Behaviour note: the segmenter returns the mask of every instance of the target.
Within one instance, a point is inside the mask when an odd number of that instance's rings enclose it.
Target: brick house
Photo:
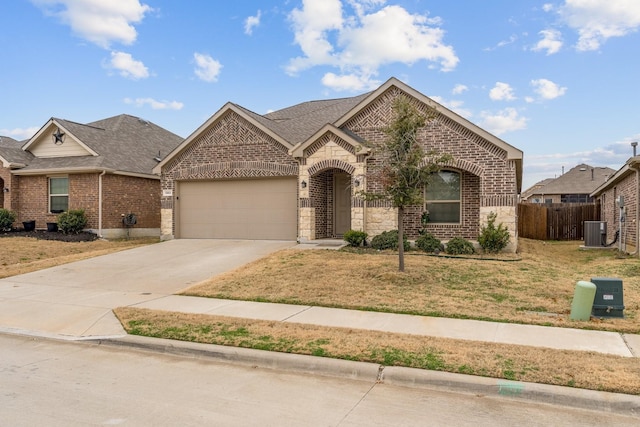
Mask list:
[[[435,108],[438,116],[419,132],[419,140],[428,151],[432,149],[453,154],[453,161],[435,178],[440,184],[427,187],[427,205],[409,209],[404,226],[409,239],[416,238],[421,227],[420,218],[426,208],[430,214],[429,231],[443,240],[456,236],[474,240],[490,212],[495,212],[512,234],[513,250],[517,241],[516,204],[521,187],[522,167],[522,152],[463,118],[393,77],[376,90],[355,97],[305,102],[260,116],[234,103],[227,103],[153,169],[162,176],[162,238],[211,238],[276,239],[306,241],[340,236],[349,229],[366,231],[370,237],[397,227],[396,211],[386,202],[366,202],[357,196],[361,189],[374,190],[381,186],[367,173],[376,162],[368,144],[386,138],[383,129],[389,124],[394,99],[402,95],[411,99],[419,109]]]
[[[600,202],[601,220],[607,223],[607,243],[612,243],[618,232],[617,243],[613,246],[620,248],[625,252],[637,254],[640,217],[638,194],[640,190],[640,157],[634,154],[628,161],[605,182],[593,191],[591,195]]]
[[[55,223],[59,213],[71,209],[84,209],[88,219],[88,229],[106,238],[124,236],[123,215],[134,213],[138,222],[129,231],[132,236],[160,235],[160,177],[151,173],[162,157],[182,142],[182,138],[150,122],[128,115],[120,115],[87,124],[81,124],[52,117],[30,140],[20,142],[3,136],[0,143],[0,187],[2,191],[0,206],[13,211],[17,214],[16,224],[36,220],[36,229],[45,229],[48,223]]]

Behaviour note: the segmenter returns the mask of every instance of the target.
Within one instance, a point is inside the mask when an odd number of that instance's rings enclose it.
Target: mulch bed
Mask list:
[[[59,231],[53,232],[41,230],[27,231],[20,229],[8,231],[0,231],[0,238],[7,237],[28,237],[43,240],[51,240],[67,242],[89,242],[99,239],[96,234],[84,231],[76,234],[66,234]]]

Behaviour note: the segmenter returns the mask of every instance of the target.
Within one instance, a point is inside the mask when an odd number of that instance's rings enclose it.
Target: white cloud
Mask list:
[[[509,84],[501,82],[496,82],[495,87],[490,90],[489,95],[490,99],[495,101],[502,100],[509,101],[517,99],[514,95],[513,88]]]
[[[637,30],[640,26],[640,3],[636,0],[566,0],[564,5],[559,9],[559,13],[567,25],[578,32],[579,37],[576,47],[580,51],[586,51],[597,50],[608,39],[612,37],[621,37]]]
[[[545,12],[549,12],[553,10],[554,10],[554,5],[549,3],[547,3],[543,5],[542,8]]]
[[[108,68],[112,68],[118,70],[121,76],[135,80],[141,79],[149,77],[149,72],[146,66],[140,61],[133,59],[132,55],[124,52],[111,52],[111,59]]]
[[[534,89],[534,92],[538,94],[542,99],[549,100],[562,96],[566,93],[567,87],[562,87],[555,83],[547,79],[538,79],[530,81]]]
[[[4,129],[0,129],[0,135],[8,136],[19,141],[25,139],[29,139],[41,128],[37,127],[30,127],[28,128],[22,128]]]
[[[40,7],[48,14],[58,17],[64,23],[70,26],[73,32],[82,38],[106,49],[114,42],[128,45],[134,42],[138,36],[134,25],[142,21],[146,13],[153,11],[150,6],[143,4],[138,0],[122,0],[114,1],[92,0],[32,0],[33,3]]]
[[[482,49],[485,51],[492,51],[514,43],[518,38],[516,35],[511,35],[509,39],[498,42],[495,46]]]
[[[322,79],[322,84],[336,91],[354,91],[371,90],[379,86],[382,83],[367,76],[362,76],[354,74],[339,75],[329,72],[324,75]]]
[[[456,84],[452,90],[452,94],[460,94],[468,90],[468,88],[466,85],[462,84]]]
[[[561,33],[557,30],[553,29],[549,29],[547,30],[543,30],[538,33],[543,37],[532,49],[534,51],[541,51],[546,50],[546,55],[551,55],[559,52],[563,44]]]
[[[246,35],[252,35],[253,31],[254,28],[259,26],[260,24],[261,16],[261,12],[262,11],[258,10],[256,16],[250,16],[246,18],[245,23],[244,30]]]
[[[516,109],[512,108],[507,108],[495,114],[493,114],[486,112],[482,112],[481,116],[482,116],[481,126],[497,136],[512,131],[525,129],[527,124],[527,119],[520,116]]]
[[[209,82],[216,82],[223,66],[222,66],[220,62],[212,58],[210,55],[198,53],[194,53],[194,59],[196,63],[196,67],[194,71],[197,77],[204,81]]]
[[[133,99],[129,98],[125,98],[124,101],[127,104],[135,105],[137,107],[142,107],[146,105],[150,106],[153,110],[180,110],[184,107],[183,103],[176,101],[158,101],[152,98],[139,98]]]
[[[342,82],[353,81],[355,85],[349,90],[356,90],[363,86],[371,87],[380,66],[392,63],[403,63],[409,65],[424,60],[444,71],[450,71],[455,68],[459,60],[452,47],[443,43],[444,31],[440,28],[441,22],[439,18],[430,18],[426,15],[412,14],[400,6],[384,6],[383,0],[347,0],[351,14],[345,12],[342,1],[337,0],[304,0],[302,8],[293,10],[289,16],[293,26],[296,44],[301,48],[303,55],[290,60],[286,68],[287,73],[294,75],[304,70],[317,66],[332,66],[340,69],[340,73],[328,73],[323,80],[334,84],[339,76]],[[349,86],[340,84],[342,90],[348,90]]]

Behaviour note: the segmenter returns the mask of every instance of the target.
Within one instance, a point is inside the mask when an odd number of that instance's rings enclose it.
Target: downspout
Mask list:
[[[102,238],[102,223],[103,221],[102,216],[103,194],[103,190],[102,192],[103,187],[102,182],[103,184],[102,177],[106,174],[107,170],[103,170],[101,174],[99,176],[99,192],[98,197],[99,195],[98,206],[98,238]]]
[[[640,230],[640,165],[636,164],[634,166],[636,178],[636,197],[635,208],[636,212],[635,219],[636,230],[635,241],[635,246],[636,248],[634,252],[629,255],[635,256],[640,254],[640,246],[639,242]]]

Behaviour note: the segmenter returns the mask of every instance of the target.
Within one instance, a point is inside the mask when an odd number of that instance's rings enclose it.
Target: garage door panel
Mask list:
[[[279,178],[275,179],[179,182],[178,227],[178,238],[220,238],[294,240],[297,236],[297,180],[293,178]]]

